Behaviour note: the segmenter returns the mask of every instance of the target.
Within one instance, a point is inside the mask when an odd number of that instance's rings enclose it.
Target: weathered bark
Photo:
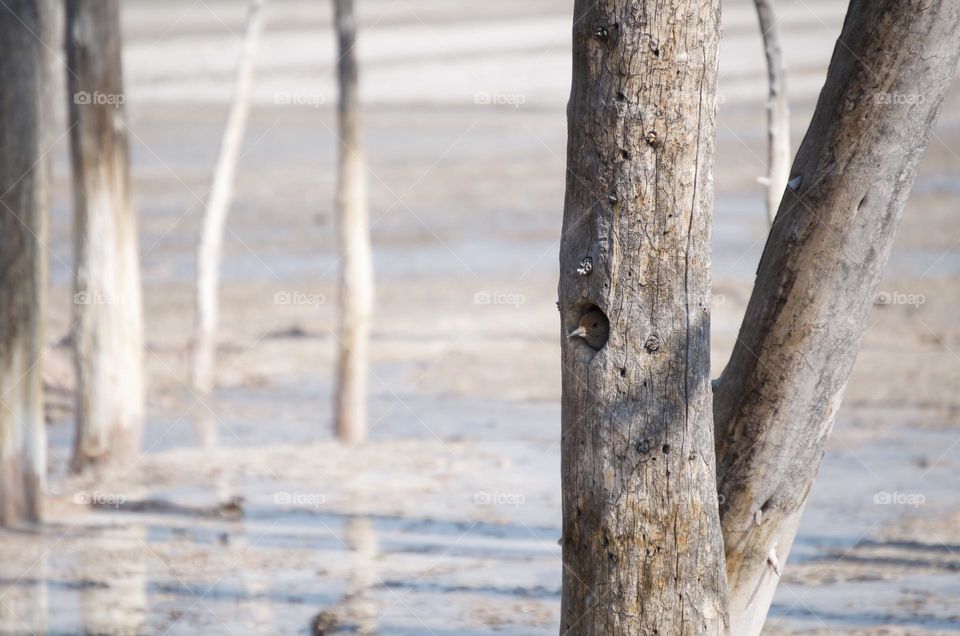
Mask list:
[[[768,123],[768,174],[764,181],[767,188],[766,204],[769,222],[772,225],[789,178],[791,157],[790,150],[790,136],[789,107],[786,90],[786,68],[784,63],[781,45],[782,40],[773,0],[755,0],[759,24],[763,40],[768,76],[768,99],[767,103]]]
[[[136,216],[129,201],[128,148],[123,100],[119,0],[67,0],[68,87],[75,211],[76,278],[74,299],[77,325],[74,338],[78,381],[77,431],[72,465],[77,470],[110,460],[126,461],[135,456],[139,448],[144,408],[143,333]]]
[[[353,0],[334,0],[336,32],[339,46],[338,75],[340,94],[338,108],[340,144],[337,191],[338,236],[340,255],[338,336],[339,346],[334,415],[336,433],[341,441],[349,444],[360,443],[367,435],[367,404],[368,344],[374,297],[373,272],[366,190],[365,165],[361,144],[359,88],[356,49],[356,29]]]
[[[40,520],[46,452],[42,397],[43,296],[46,277],[45,236],[47,165],[42,159],[43,123],[46,111],[43,102],[46,59],[42,43],[35,34],[44,32],[43,21],[49,18],[42,0],[10,0],[0,11],[0,490],[0,526]]]
[[[609,340],[597,350],[584,338],[563,338],[562,407],[563,573],[561,634],[724,634],[727,628],[726,589],[714,469],[712,405],[709,380],[710,266],[719,4],[713,0],[644,0],[640,2],[577,0],[575,7],[573,83],[568,112],[567,188],[560,256],[560,306],[563,334],[570,334],[594,305],[609,318]]]
[[[960,6],[953,0],[854,0],[850,6],[811,125],[795,160],[788,189],[762,257],[755,286],[731,360],[717,384],[714,402],[717,427],[718,482],[731,600],[732,633],[742,636],[759,634],[790,548],[864,332],[866,321],[916,170],[957,64],[960,47]]]
[[[257,50],[263,27],[262,14],[263,0],[251,0],[248,11],[246,33],[237,68],[236,93],[229,112],[214,171],[213,181],[204,219],[197,261],[196,305],[191,374],[193,387],[202,393],[207,393],[212,389],[215,379],[216,335],[219,314],[218,295],[219,275],[224,229],[232,198],[234,177],[240,149],[248,117]]]

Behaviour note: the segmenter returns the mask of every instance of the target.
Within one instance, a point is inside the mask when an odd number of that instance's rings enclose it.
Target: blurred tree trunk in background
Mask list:
[[[720,0],[643,0],[639,2],[576,0],[573,35],[573,86],[568,109],[567,187],[560,255],[560,309],[564,333],[571,333],[585,313],[596,305],[610,320],[609,340],[597,350],[584,340],[563,338],[562,391],[563,581],[561,633],[602,636],[613,634],[723,634],[726,630],[726,584],[716,491],[710,375],[710,244],[713,202],[713,170]]]
[[[790,148],[790,124],[789,105],[786,89],[786,71],[781,44],[782,38],[773,0],[755,0],[758,20],[763,41],[767,68],[768,84],[768,101],[766,106],[768,114],[768,174],[763,180],[766,187],[766,205],[769,222],[772,224],[788,181],[791,161]]]
[[[41,515],[43,482],[46,470],[46,443],[41,378],[43,338],[43,297],[46,283],[45,232],[47,209],[47,163],[43,158],[44,88],[48,60],[42,43],[35,34],[45,33],[44,21],[50,18],[47,4],[37,0],[8,0],[0,10],[0,491],[0,525],[7,526],[26,521],[38,521]]]
[[[368,344],[374,297],[373,272],[366,190],[366,167],[361,146],[361,128],[356,43],[356,28],[353,0],[334,0],[336,32],[339,46],[338,75],[340,94],[338,108],[340,147],[336,201],[340,258],[338,338],[339,351],[335,395],[335,430],[340,440],[349,444],[363,442],[367,431],[367,398]]]
[[[58,117],[64,104],[62,94],[65,79],[64,36],[65,24],[64,5],[62,0],[39,0],[43,18],[42,32],[41,37],[45,44],[43,48],[44,61],[46,65],[44,80],[44,127],[43,148],[47,152],[46,156],[48,175],[52,174],[52,165],[55,159],[52,149],[56,142],[66,136],[66,131]]]
[[[74,299],[77,323],[74,337],[78,378],[77,432],[72,465],[75,471],[110,460],[130,460],[139,450],[144,409],[143,336],[139,260],[136,216],[130,204],[128,149],[122,75],[119,0],[67,0],[68,95],[71,131],[75,216],[76,281]]]
[[[817,472],[860,345],[905,204],[960,55],[960,4],[953,0],[854,0],[851,4],[811,123],[793,165],[790,183],[763,253],[756,282],[731,359],[716,385],[715,408],[719,489],[734,635],[759,635]]]
[[[197,286],[191,374],[194,389],[206,394],[214,387],[216,366],[216,342],[219,317],[218,288],[224,229],[233,194],[234,177],[248,117],[257,50],[263,26],[262,13],[263,0],[251,0],[249,6],[246,33],[237,68],[236,91],[228,116],[213,175],[213,181],[205,213],[197,261]]]

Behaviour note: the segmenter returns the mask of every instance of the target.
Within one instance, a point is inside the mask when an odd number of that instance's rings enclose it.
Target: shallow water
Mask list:
[[[126,2],[134,194],[140,215],[151,390],[143,460],[128,470],[78,478],[65,475],[71,440],[69,414],[52,423],[50,523],[38,532],[4,532],[0,541],[0,633],[306,634],[312,621],[340,623],[326,632],[453,635],[558,633],[560,576],[559,371],[555,296],[564,175],[569,5],[542,1],[449,5],[424,1],[363,3],[371,21],[382,16],[386,31],[371,27],[366,121],[379,304],[374,327],[370,443],[350,452],[331,441],[329,421],[336,267],[331,217],[334,160],[333,113],[327,105],[280,108],[272,102],[275,91],[314,86],[329,90],[329,43],[318,37],[308,61],[291,45],[327,28],[329,17],[312,2],[284,1],[273,16],[225,246],[219,388],[202,401],[186,389],[185,365],[196,235],[229,87],[231,47],[243,16],[234,3],[145,2]],[[960,634],[957,426],[960,422],[960,331],[955,320],[960,251],[954,212],[960,161],[936,143],[928,152],[883,289],[926,295],[923,306],[890,305],[876,312],[769,618],[769,634]],[[727,3],[718,133],[714,246],[713,374],[718,374],[737,332],[766,233],[761,190],[754,181],[763,171],[763,73],[750,2]],[[835,2],[812,0],[785,11],[797,143],[811,110],[842,14]],[[56,148],[50,333],[58,338],[69,328],[70,229],[65,146]],[[539,68],[522,107],[495,109],[473,103],[476,90],[516,91]],[[947,106],[938,135],[960,148],[958,109]],[[537,36],[530,44],[510,41],[511,15]],[[490,45],[466,35],[476,20],[498,36]],[[412,33],[423,35],[398,57],[383,53]],[[174,80],[185,56],[196,62],[190,83]],[[277,302],[277,293],[307,295],[320,302]],[[448,46],[458,53],[428,65],[423,60]],[[476,295],[513,300],[484,304]]]

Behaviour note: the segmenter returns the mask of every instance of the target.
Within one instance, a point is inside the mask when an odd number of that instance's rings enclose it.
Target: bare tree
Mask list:
[[[191,375],[194,389],[206,394],[212,389],[215,379],[216,337],[219,312],[218,294],[219,276],[224,230],[233,193],[233,183],[241,145],[249,113],[257,50],[263,28],[262,11],[264,0],[251,0],[248,11],[246,33],[237,68],[236,91],[228,116],[213,175],[213,182],[205,213],[197,261],[197,277],[196,306]]]
[[[562,419],[563,561],[562,632],[572,634],[721,633],[726,619],[726,586],[716,493],[709,371],[710,243],[713,202],[712,179],[720,9],[718,0],[647,0],[643,2],[577,0],[575,6],[573,87],[568,108],[568,174],[560,258],[560,305],[563,330],[569,334],[594,307],[610,321],[607,343],[564,338]]]
[[[769,222],[772,225],[784,191],[788,182],[791,158],[790,149],[790,123],[789,106],[786,89],[786,70],[781,46],[782,38],[773,0],[755,0],[756,9],[764,46],[768,77],[768,100],[766,105],[768,116],[768,174],[762,181],[767,189],[766,205]]]
[[[734,634],[759,634],[813,481],[854,363],[901,215],[960,55],[960,5],[951,0],[854,0],[851,4],[811,123],[792,167],[791,182],[761,259],[756,282],[732,357],[717,384],[715,399],[719,490],[726,504],[721,508]]]
[[[366,167],[361,145],[361,128],[356,43],[356,28],[353,0],[334,0],[336,30],[339,48],[338,73],[340,95],[338,107],[340,150],[338,169],[337,201],[338,236],[340,255],[338,339],[339,346],[334,415],[336,433],[341,441],[350,444],[361,442],[367,436],[367,393],[368,345],[374,298],[374,288],[365,174]]]
[[[78,383],[77,431],[72,464],[78,470],[110,460],[128,460],[138,453],[144,411],[143,332],[136,215],[130,204],[128,148],[122,77],[119,0],[67,0],[68,87],[74,193],[76,273],[74,302],[77,322],[74,338]]]
[[[708,380],[710,219],[712,203],[713,105],[719,21],[716,4],[687,0],[618,1],[602,6],[576,1],[573,88],[570,101],[567,192],[560,260],[561,319],[566,333],[585,326],[581,319],[596,307],[609,322],[606,343],[563,339],[563,633],[705,633],[750,636],[759,634],[786,560],[860,343],[865,323],[909,191],[960,54],[960,6],[950,0],[852,0],[811,125],[792,168],[790,184],[768,241],[735,350],[711,400]],[[710,428],[716,426],[716,476]]]
[[[41,0],[10,0],[0,10],[0,313],[0,487],[0,526],[39,521],[42,511],[42,493],[46,467],[46,440],[41,379],[43,336],[43,297],[46,280],[45,244],[47,204],[47,163],[43,159],[43,126],[46,110],[43,104],[47,59],[44,44],[36,34],[45,32],[44,21],[49,19],[48,6]]]

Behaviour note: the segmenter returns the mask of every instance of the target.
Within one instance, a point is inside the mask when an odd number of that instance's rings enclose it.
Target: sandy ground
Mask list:
[[[556,263],[563,196],[566,95],[569,89],[569,2],[522,1],[361,0],[361,45],[378,290],[371,377],[371,440],[361,448],[345,451],[329,437],[336,265],[331,214],[335,150],[328,4],[277,0],[272,5],[226,245],[218,390],[199,401],[185,385],[195,243],[243,24],[242,1],[124,1],[133,179],[140,224],[148,336],[149,417],[143,459],[131,468],[78,478],[66,475],[72,423],[69,411],[53,412],[49,524],[39,531],[4,532],[0,541],[0,633],[307,634],[313,621],[328,633],[437,634],[556,634],[558,625],[560,572],[559,383]],[[960,182],[960,92],[952,92],[915,188],[876,310],[770,619],[769,634],[960,634],[960,429],[960,232],[955,221]],[[764,172],[763,65],[750,4],[726,2],[716,180],[714,372],[719,373],[734,340],[766,234],[759,175]],[[805,130],[843,15],[833,0],[783,1],[796,142]],[[54,145],[56,192],[52,228],[48,376],[69,388],[69,357],[59,342],[70,326],[70,216],[66,144]]]

